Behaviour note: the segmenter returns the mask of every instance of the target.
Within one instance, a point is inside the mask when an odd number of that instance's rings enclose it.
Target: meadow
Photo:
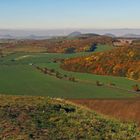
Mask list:
[[[133,98],[139,96],[134,92],[132,90],[132,86],[139,83],[139,82],[127,79],[122,77],[104,76],[82,73],[71,72],[65,71],[60,68],[60,63],[54,63],[53,60],[60,58],[68,58],[80,56],[84,56],[89,54],[92,52],[84,52],[80,53],[67,54],[51,53],[13,53],[6,56],[0,59],[0,93],[3,94],[23,95],[48,96],[52,97],[71,98],[114,98],[118,99],[123,98]],[[31,64],[39,66],[43,68],[47,67],[48,68],[57,70],[61,73],[66,74],[70,76],[74,76],[78,82],[74,82],[62,79],[59,79],[55,77],[47,75],[41,72],[34,68]],[[97,47],[96,51],[103,51],[111,49],[113,47],[101,45]],[[97,80],[103,83],[103,86],[97,86],[96,83]],[[109,83],[113,83],[116,85],[115,87],[109,86]]]

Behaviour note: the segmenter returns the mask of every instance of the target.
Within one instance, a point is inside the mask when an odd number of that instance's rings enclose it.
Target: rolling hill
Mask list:
[[[70,37],[76,37],[81,35],[81,32],[76,31],[71,33],[67,36]]]
[[[10,52],[8,53],[17,52],[40,52],[57,53],[65,53],[66,49],[70,48],[74,48],[74,52],[82,52],[86,50],[86,49],[90,47],[94,44],[101,44],[112,45],[112,40],[114,40],[110,37],[97,35],[95,34],[81,34],[80,36],[70,37],[70,38],[66,36],[64,37],[58,37],[50,39],[38,40],[33,40],[32,37],[28,40],[29,39],[23,40],[13,40],[12,42],[8,40],[6,41],[8,42],[0,43],[0,49],[5,53]]]
[[[91,140],[95,139],[114,140],[114,139],[125,140],[123,139],[129,140],[136,139],[138,135],[138,130],[135,124],[129,123],[121,123],[120,121],[114,120],[108,118],[86,109],[87,108],[80,107],[61,99],[56,99],[44,97],[40,97],[6,96],[0,96],[0,139],[11,140],[16,140],[23,139],[30,140],[34,139],[41,140],[60,140],[69,139],[73,140],[78,139],[84,140],[86,139]]]

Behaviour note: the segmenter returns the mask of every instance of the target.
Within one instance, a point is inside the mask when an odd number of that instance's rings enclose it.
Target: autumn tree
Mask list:
[[[91,45],[86,51],[88,52],[92,52],[96,50],[97,48],[97,44],[95,43]]]

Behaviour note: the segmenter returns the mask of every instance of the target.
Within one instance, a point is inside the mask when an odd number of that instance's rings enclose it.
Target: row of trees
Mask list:
[[[76,78],[72,76],[69,76],[65,74],[63,74],[59,72],[54,69],[49,69],[45,67],[46,68],[42,68],[38,66],[34,66],[37,67],[35,68],[41,71],[42,73],[47,74],[51,76],[53,76],[59,79],[61,79],[68,80],[73,82],[77,82]]]

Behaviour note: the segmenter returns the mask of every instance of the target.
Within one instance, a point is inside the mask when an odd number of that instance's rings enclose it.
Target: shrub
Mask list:
[[[53,73],[55,72],[55,69],[50,69],[50,72]]]
[[[102,86],[103,84],[98,81],[96,81],[96,85],[98,86]]]
[[[116,86],[116,84],[112,83],[108,84],[111,86]]]
[[[137,84],[133,86],[133,90],[137,92],[140,91],[140,89],[138,85]]]
[[[69,48],[67,48],[65,49],[65,53],[74,53],[75,52],[75,48],[73,47]]]
[[[76,81],[75,77],[69,77],[69,81],[76,82]]]

